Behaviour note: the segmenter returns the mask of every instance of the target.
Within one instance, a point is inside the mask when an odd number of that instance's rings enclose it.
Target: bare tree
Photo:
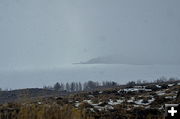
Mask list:
[[[89,90],[96,89],[98,85],[97,84],[99,83],[92,81],[87,81],[89,82],[85,82],[84,85],[84,90]]]
[[[61,87],[58,81],[54,86],[54,90],[59,91]]]
[[[79,81],[79,89],[77,90],[82,91],[82,85]]]
[[[66,91],[69,92],[70,92],[70,87],[69,83],[66,83]]]
[[[61,83],[60,88],[61,91],[64,91],[64,87],[65,87],[63,83]]]
[[[74,92],[76,88],[74,87],[76,86],[75,82],[72,82],[70,88],[72,93],[73,92]]]

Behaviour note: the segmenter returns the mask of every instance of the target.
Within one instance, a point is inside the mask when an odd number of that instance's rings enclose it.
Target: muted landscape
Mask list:
[[[63,83],[57,83],[53,86],[45,87],[41,89],[26,89],[7,91],[0,91],[0,119],[164,119],[164,115],[165,109],[164,104],[176,104],[180,103],[180,80],[172,78],[168,80],[164,78],[160,78],[154,82],[143,82],[139,81],[135,82],[131,81],[125,85],[119,85],[114,82],[103,82],[101,86],[98,82],[89,81],[84,84],[84,88],[80,87],[80,83],[71,83],[69,87],[64,87]]]
[[[0,119],[168,119],[172,117],[175,119],[179,119],[180,87],[180,13],[180,0],[0,0]]]
[[[65,64],[58,67],[41,69],[35,68],[37,69],[12,69],[6,70],[4,71],[0,70],[0,88],[5,89],[13,89],[34,88],[41,88],[45,85],[53,85],[55,81],[56,82],[61,82],[63,83],[76,81],[74,82],[81,82],[83,83],[89,80],[96,81],[114,81],[120,84],[125,84],[129,82],[130,81],[143,80],[151,82],[163,76],[167,78],[174,77],[180,77],[180,65],[143,65],[121,64],[71,64],[67,65]],[[21,82],[20,84],[18,83]]]

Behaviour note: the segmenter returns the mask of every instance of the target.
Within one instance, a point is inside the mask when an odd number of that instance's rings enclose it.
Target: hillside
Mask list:
[[[42,89],[38,88],[32,88],[30,89],[23,89],[8,91],[0,91],[0,104],[11,102],[16,102],[26,100],[24,101],[29,100],[30,100],[34,98],[41,97],[59,96],[64,96],[68,94],[67,92],[62,92],[61,90],[61,92],[53,90]]]
[[[180,103],[180,84],[178,80],[177,82],[155,83],[131,86],[129,85],[123,87],[109,88],[100,90],[96,90],[71,94],[64,96],[54,91],[48,91],[36,89],[24,90],[20,90],[20,92],[27,92],[23,94],[30,94],[26,97],[35,97],[37,98],[32,98],[28,100],[20,102],[6,103],[0,105],[0,119],[136,119],[163,119],[164,109],[164,104],[175,103]],[[17,93],[19,91],[10,91],[16,93],[19,97],[21,93]]]

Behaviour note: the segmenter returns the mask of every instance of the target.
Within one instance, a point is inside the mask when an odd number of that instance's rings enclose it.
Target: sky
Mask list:
[[[96,57],[117,55],[119,57],[127,56],[143,62],[147,60],[158,63],[163,62],[169,64],[180,64],[180,46],[179,48],[180,40],[180,13],[179,15],[180,7],[180,0],[52,0],[0,0],[0,70],[21,69],[35,69],[39,68],[46,69],[54,67],[60,67],[64,64],[70,64],[89,60]]]

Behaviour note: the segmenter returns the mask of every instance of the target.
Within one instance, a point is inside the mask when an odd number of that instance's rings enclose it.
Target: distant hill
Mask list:
[[[62,96],[67,95],[67,92],[58,91],[45,89],[33,88],[29,89],[22,89],[10,91],[0,91],[0,104],[10,102],[12,102],[26,100],[34,98],[42,97],[57,96]]]
[[[161,64],[180,64],[179,60],[175,58],[169,57],[164,58],[163,60],[161,59],[156,58],[142,57],[134,56],[136,57],[131,56],[117,55],[109,55],[107,56],[101,56],[93,58],[83,62],[77,63],[78,64],[124,64],[139,65],[146,65]]]

